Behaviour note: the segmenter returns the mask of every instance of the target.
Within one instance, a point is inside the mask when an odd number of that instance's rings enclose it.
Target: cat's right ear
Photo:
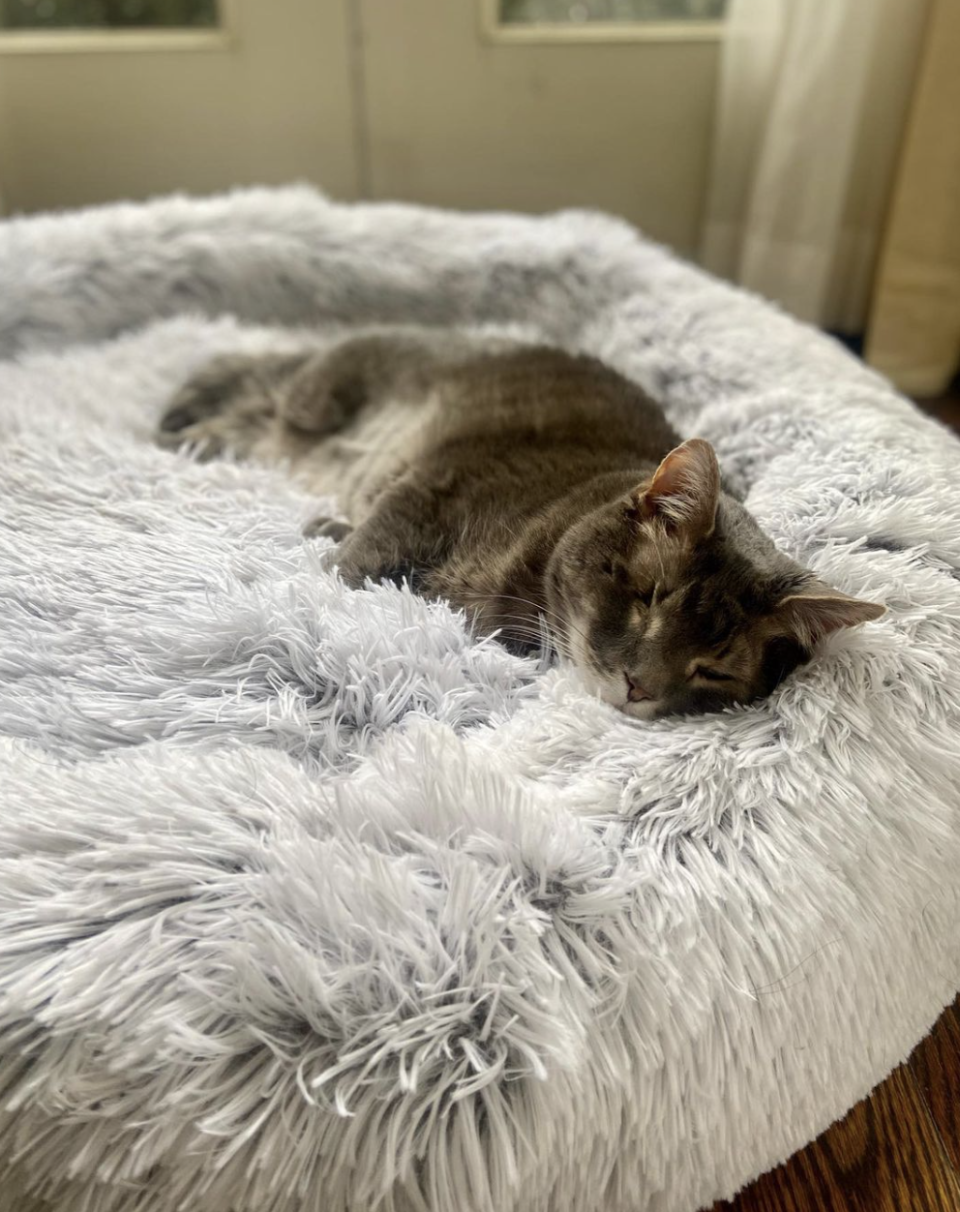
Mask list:
[[[813,580],[800,590],[783,598],[776,608],[773,618],[777,630],[794,638],[805,648],[811,649],[822,639],[833,632],[880,618],[885,612],[885,607],[879,604],[848,596],[817,580]]]
[[[709,442],[694,437],[672,450],[661,462],[649,484],[641,485],[632,496],[632,512],[637,521],[658,521],[669,534],[693,541],[708,537],[714,528],[720,492],[720,471],[715,453]]]

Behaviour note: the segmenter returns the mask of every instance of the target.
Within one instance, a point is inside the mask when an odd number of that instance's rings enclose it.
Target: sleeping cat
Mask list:
[[[649,719],[671,713],[702,712],[768,695],[830,632],[880,617],[884,607],[847,596],[829,587],[775,548],[742,505],[722,488],[716,453],[702,438],[681,442],[658,407],[640,388],[595,359],[543,346],[475,339],[452,332],[381,328],[350,337],[322,353],[219,358],[183,388],[162,420],[159,438],[168,447],[190,442],[207,458],[227,448],[239,456],[288,461],[293,473],[319,493],[335,494],[350,523],[320,517],[306,531],[338,541],[331,557],[348,585],[404,576],[424,595],[445,598],[467,610],[481,630],[519,643],[536,642],[545,629],[591,690],[629,715]]]

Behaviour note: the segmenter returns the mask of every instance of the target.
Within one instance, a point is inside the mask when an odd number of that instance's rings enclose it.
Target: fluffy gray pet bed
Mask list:
[[[7,1208],[99,1212],[690,1212],[781,1160],[847,1109],[906,1055],[960,986],[960,446],[831,341],[673,259],[619,223],[593,214],[464,217],[399,207],[339,207],[297,188],[14,221],[0,227],[0,830],[0,1191]],[[508,325],[605,358],[663,400],[681,431],[710,438],[761,522],[788,551],[845,591],[888,603],[884,620],[837,638],[767,702],[719,716],[636,724],[588,697],[571,674],[472,639],[457,614],[390,586],[350,593],[325,571],[298,527],[317,507],[276,470],[193,461],[155,449],[149,437],[166,399],[197,366],[218,352],[324,342],[339,324],[407,320]]]

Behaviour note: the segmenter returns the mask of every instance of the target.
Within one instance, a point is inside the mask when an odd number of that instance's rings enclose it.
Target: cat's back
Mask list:
[[[546,345],[487,345],[481,341],[453,343],[445,358],[435,358],[433,371],[398,379],[373,403],[365,407],[346,431],[314,445],[301,465],[314,481],[339,495],[350,517],[361,518],[384,487],[407,475],[458,499],[461,507],[479,517],[500,500],[510,500],[517,508],[551,500],[560,490],[603,472],[655,464],[679,441],[659,406],[635,384],[595,358]]]
[[[657,458],[676,438],[660,407],[637,385],[595,358],[545,345],[529,345],[469,358],[447,369],[440,388],[445,406],[439,419],[448,431],[456,430],[474,437],[510,435],[512,439],[558,438],[563,435],[588,447],[611,444],[645,448],[645,458]]]

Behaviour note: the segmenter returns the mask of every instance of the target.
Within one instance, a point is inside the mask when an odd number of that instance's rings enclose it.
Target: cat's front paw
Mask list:
[[[350,562],[341,560],[341,548],[333,547],[325,552],[321,558],[321,565],[325,571],[336,572],[347,587],[356,590],[363,588],[368,578],[366,570]]]
[[[311,539],[323,537],[330,538],[336,543],[341,543],[354,529],[349,523],[326,516],[318,516],[307,523],[303,528],[302,533],[304,538]]]
[[[369,550],[364,540],[364,531],[351,528],[339,543],[325,552],[321,558],[323,567],[329,571],[336,570],[341,580],[351,589],[362,589],[368,580],[379,581],[381,577],[381,571],[375,553]]]

